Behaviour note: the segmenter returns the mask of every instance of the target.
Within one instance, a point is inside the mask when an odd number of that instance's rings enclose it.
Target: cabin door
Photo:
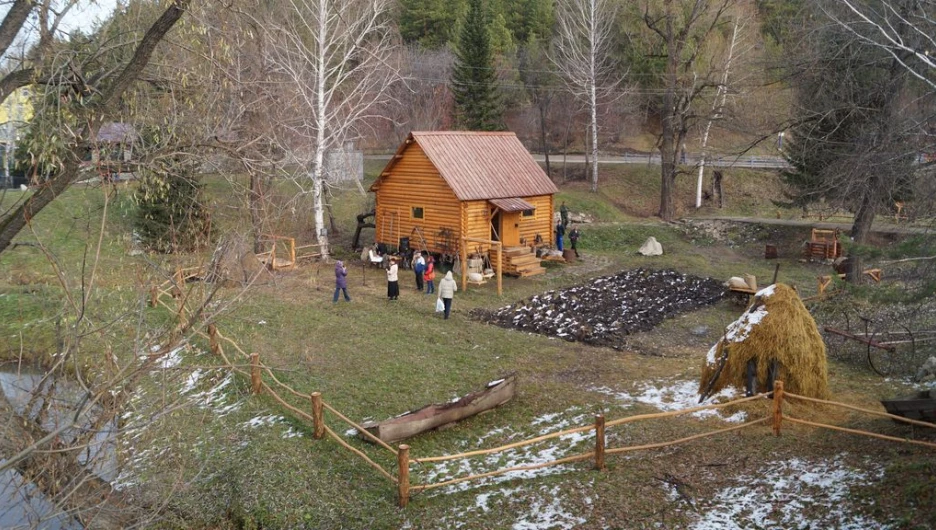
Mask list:
[[[499,216],[500,222],[500,228],[501,242],[504,247],[519,246],[520,244],[519,228],[521,213],[519,210],[514,212],[500,212]]]

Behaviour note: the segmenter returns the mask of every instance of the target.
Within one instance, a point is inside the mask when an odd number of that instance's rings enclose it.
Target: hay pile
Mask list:
[[[723,337],[708,353],[703,367],[700,388],[701,401],[729,385],[744,391],[748,361],[756,360],[756,392],[768,392],[768,369],[775,360],[777,368],[776,379],[782,380],[786,391],[810,397],[825,399],[828,395],[826,349],[815,322],[793,288],[783,284],[776,284],[760,290],[751,305],[740,318],[727,327]]]

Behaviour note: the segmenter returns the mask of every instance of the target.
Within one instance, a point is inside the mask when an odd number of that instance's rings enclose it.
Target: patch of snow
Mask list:
[[[265,325],[268,323],[264,320],[260,320],[258,323],[258,325]]]
[[[269,415],[265,416],[259,416],[252,418],[246,422],[240,424],[240,428],[255,428],[265,426],[271,426],[284,420],[283,416],[273,415]]]
[[[639,383],[635,394],[615,391],[607,387],[594,387],[589,389],[609,396],[624,404],[639,403],[652,406],[664,412],[682,410],[699,406],[698,382],[686,380],[677,382],[654,381]],[[719,417],[725,421],[736,422],[742,422],[746,420],[746,414],[742,411],[727,417],[721,416],[721,410],[716,409],[693,412],[691,415],[696,418]],[[732,387],[726,387],[712,397],[726,400],[738,397],[738,391]]]
[[[772,284],[760,290],[755,293],[755,297],[767,298],[771,296],[775,293],[775,289],[776,285]]]
[[[703,502],[699,511],[701,515],[691,528],[695,530],[738,530],[750,528],[835,528],[841,530],[865,530],[891,528],[859,514],[856,504],[850,501],[850,488],[881,479],[884,470],[880,465],[868,462],[868,470],[855,469],[844,462],[845,455],[838,455],[829,460],[809,461],[797,458],[786,461],[769,462],[753,475],[738,477],[736,486],[723,489],[713,498]]]
[[[734,322],[728,326],[725,335],[725,340],[732,342],[743,342],[749,335],[754,326],[758,325],[768,314],[767,307],[762,305],[753,311],[746,312]]]
[[[424,474],[420,481],[427,484],[449,480],[457,477],[483,473],[501,469],[539,464],[551,462],[572,454],[579,454],[587,450],[585,446],[593,442],[593,434],[588,431],[563,436],[536,444],[516,448],[506,451],[476,458],[426,464],[422,468]],[[459,483],[437,490],[443,494],[471,489],[518,479],[538,477],[562,473],[568,470],[570,466],[560,465],[530,470],[516,471],[485,479]],[[588,416],[580,413],[580,409],[574,407],[562,413],[547,414],[531,421],[531,425],[537,426],[540,430],[534,435],[541,435],[587,424]],[[473,448],[481,448],[481,442],[493,436],[525,439],[531,437],[534,433],[514,432],[511,427],[501,427],[478,438]]]

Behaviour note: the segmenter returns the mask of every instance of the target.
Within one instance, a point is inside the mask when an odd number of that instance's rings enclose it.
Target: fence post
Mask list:
[[[262,381],[261,376],[261,369],[259,357],[259,353],[250,353],[251,373],[251,393],[255,395],[260,394]]]
[[[324,437],[324,432],[323,403],[320,392],[314,392],[310,394],[312,405],[314,432],[314,439],[320,439]]]
[[[780,436],[781,432],[783,392],[783,382],[779,380],[774,381],[773,400],[773,429],[775,436]]]
[[[398,452],[398,499],[399,507],[404,508],[407,506],[409,499],[409,491],[410,487],[409,480],[409,446],[405,444],[400,444]]]
[[[181,297],[182,293],[183,278],[182,269],[178,267],[174,275],[172,293],[173,297]]]
[[[158,304],[158,287],[154,285],[150,289],[150,306],[155,308]]]
[[[595,469],[599,471],[605,469],[605,418],[603,414],[599,414],[595,416],[595,434],[596,438],[595,443]]]
[[[210,350],[213,355],[219,355],[220,347],[217,334],[217,329],[216,325],[212,323],[208,325],[207,329],[209,337],[209,342]]]

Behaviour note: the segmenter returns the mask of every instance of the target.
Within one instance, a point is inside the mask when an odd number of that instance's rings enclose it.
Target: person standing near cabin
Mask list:
[[[457,284],[454,279],[451,271],[447,271],[445,277],[440,281],[439,288],[439,298],[443,301],[444,307],[444,319],[448,319],[451,311],[453,297],[455,292],[457,291]]]
[[[574,252],[576,257],[578,258],[579,254],[577,250],[577,242],[580,236],[579,230],[573,225],[569,233],[569,237],[571,248]]]
[[[435,274],[434,267],[434,259],[430,254],[427,258],[426,269],[424,275],[424,279],[426,283],[426,295],[431,294],[435,292],[434,283],[434,278]]]
[[[338,303],[339,293],[342,292],[344,296],[345,301],[350,302],[351,300],[347,290],[347,269],[341,260],[337,260],[335,268],[336,285],[333,298],[333,303]]]
[[[567,227],[569,222],[569,212],[564,201],[560,205],[560,217],[561,223],[563,228]]]
[[[557,249],[561,252],[563,251],[563,237],[565,233],[565,229],[561,221],[556,223],[555,232]]]
[[[397,300],[399,295],[398,268],[398,262],[399,258],[396,256],[390,256],[390,265],[387,270],[388,288],[388,300]]]
[[[413,268],[415,274],[416,288],[419,292],[423,291],[424,283],[424,275],[426,267],[426,262],[424,256],[424,252],[416,252]]]

